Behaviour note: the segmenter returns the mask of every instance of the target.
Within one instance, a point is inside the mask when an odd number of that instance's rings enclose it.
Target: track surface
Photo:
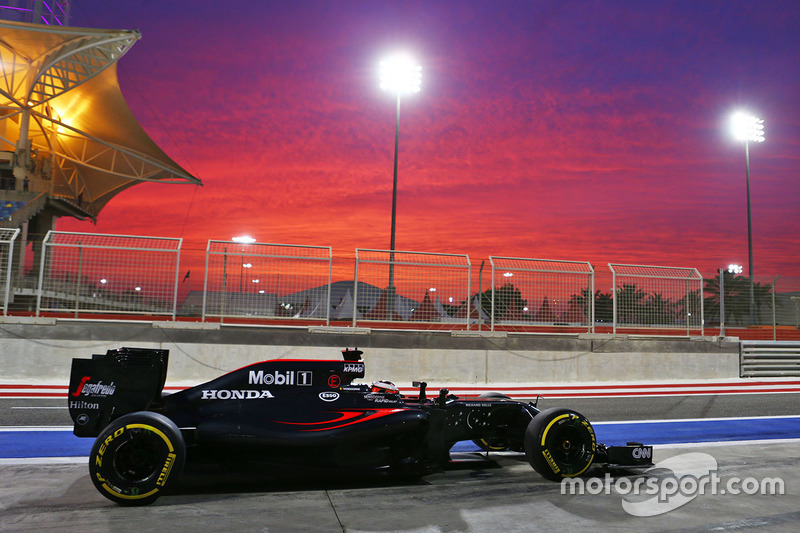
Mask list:
[[[391,484],[379,478],[353,479],[338,477],[298,481],[255,479],[251,476],[188,475],[175,494],[163,495],[154,505],[144,508],[121,508],[103,498],[92,486],[84,459],[61,464],[51,457],[45,465],[26,460],[0,459],[0,531],[84,530],[89,531],[177,530],[202,521],[203,529],[250,531],[400,531],[418,532],[461,531],[746,531],[797,531],[800,527],[800,440],[755,441],[746,444],[718,442],[733,431],[752,439],[769,428],[779,440],[800,436],[800,394],[747,395],[615,398],[611,399],[542,400],[541,406],[567,406],[582,412],[594,422],[601,441],[621,426],[603,421],[674,420],[651,428],[669,440],[687,442],[687,435],[706,436],[713,443],[656,446],[655,462],[684,457],[691,452],[709,454],[717,464],[716,473],[722,480],[780,478],[784,481],[784,495],[702,494],[675,509],[652,517],[633,516],[623,508],[623,496],[616,492],[576,495],[562,494],[561,485],[541,479],[520,455],[492,455],[494,460],[427,476],[420,481],[404,485]],[[0,426],[68,426],[70,422],[62,400],[0,400]],[[687,422],[682,419],[732,418],[736,417],[760,417],[756,420]],[[44,434],[25,434],[29,444]],[[622,429],[633,432],[646,425],[635,424]],[[652,471],[645,476],[658,478],[661,473]],[[708,433],[716,423],[718,432]],[[11,433],[0,432],[0,440]]]

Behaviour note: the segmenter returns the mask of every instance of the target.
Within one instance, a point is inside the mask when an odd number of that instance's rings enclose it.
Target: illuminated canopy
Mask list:
[[[127,106],[118,84],[116,63],[141,36],[135,31],[56,27],[0,20],[0,152],[14,152],[14,165],[23,165],[45,180],[49,180],[49,195],[77,202],[93,218],[114,195],[139,182],[153,182],[202,184],[172,160],[150,139]]]

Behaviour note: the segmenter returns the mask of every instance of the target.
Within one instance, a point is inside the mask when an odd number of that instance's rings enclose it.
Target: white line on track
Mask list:
[[[0,466],[13,465],[47,465],[70,464],[84,464],[88,463],[88,456],[83,457],[51,457],[29,458],[0,458]]]
[[[718,441],[687,443],[661,444],[652,445],[656,449],[682,448],[697,447],[711,447],[734,446],[757,445],[791,443],[800,443],[800,438],[787,438],[785,439],[764,439],[752,440],[730,441]]]
[[[683,422],[731,421],[740,420],[756,420],[779,419],[791,419],[800,418],[800,415],[771,415],[767,416],[733,417],[709,418],[672,419],[637,420],[603,421],[591,422],[592,426],[601,425],[620,424],[643,423],[660,423]]]
[[[34,432],[38,431],[42,432],[47,431],[72,431],[74,426],[0,426],[0,432]]]
[[[9,408],[12,410],[45,410],[50,409],[65,410],[69,408],[66,406],[44,406],[40,407],[34,406],[14,406]]]

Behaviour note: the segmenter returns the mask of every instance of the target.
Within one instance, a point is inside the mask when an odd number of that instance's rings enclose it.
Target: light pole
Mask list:
[[[753,325],[755,321],[754,284],[753,250],[751,204],[750,179],[750,169],[749,142],[762,142],[765,140],[764,129],[764,121],[754,116],[741,112],[736,112],[732,118],[732,127],[734,136],[737,140],[745,142],[746,167],[747,201],[748,236],[749,274],[750,279],[749,296],[749,302],[750,324]]]
[[[245,245],[255,243],[256,239],[248,235],[242,235],[233,237],[232,236],[232,241],[241,245],[241,254],[240,259],[241,259],[240,276],[239,299],[241,303],[242,299],[243,286],[242,282],[244,269],[253,267],[251,263],[245,263],[244,260]]]
[[[240,271],[240,294],[243,292],[242,281],[244,269],[248,269],[252,268],[253,265],[250,263],[243,263],[241,268]]]
[[[394,278],[394,261],[396,222],[398,160],[400,111],[401,95],[415,93],[421,91],[421,66],[408,56],[402,55],[397,55],[380,62],[380,88],[396,94],[396,118],[395,141],[393,176],[392,214],[391,221],[389,280],[387,306],[388,319],[392,321],[395,295]]]

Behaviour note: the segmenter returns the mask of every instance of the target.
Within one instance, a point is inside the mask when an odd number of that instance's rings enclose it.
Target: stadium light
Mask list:
[[[759,118],[740,111],[735,113],[731,118],[732,132],[736,140],[745,142],[746,170],[747,199],[748,243],[748,247],[750,288],[749,290],[750,324],[753,325],[755,321],[754,282],[753,248],[752,229],[751,201],[750,182],[750,167],[749,142],[765,142],[764,125],[764,121]]]
[[[389,283],[388,289],[389,295],[387,303],[388,320],[392,320],[394,308],[394,261],[396,222],[398,157],[399,139],[400,107],[402,95],[415,93],[421,91],[421,67],[410,57],[406,55],[396,55],[380,62],[380,88],[396,95],[396,117],[393,186],[390,248]]]
[[[241,235],[232,237],[232,241],[243,245],[246,244],[251,244],[256,242],[256,239],[248,235]],[[248,263],[244,263],[244,253],[245,249],[242,246],[241,260],[242,258],[242,265],[240,269],[240,283],[239,292],[241,293],[243,289],[243,273],[245,268],[251,268],[252,264]]]
[[[739,141],[760,142],[764,142],[765,138],[764,129],[764,121],[754,116],[749,115],[743,112],[736,112],[732,117],[732,131],[735,139]]]

